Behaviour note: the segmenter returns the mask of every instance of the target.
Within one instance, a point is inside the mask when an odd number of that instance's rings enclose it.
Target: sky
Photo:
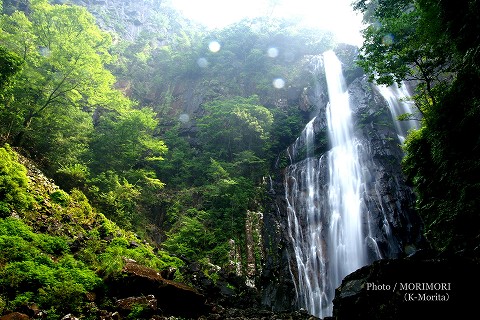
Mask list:
[[[170,0],[173,6],[183,13],[187,18],[203,24],[210,28],[221,28],[246,18],[253,18],[259,16],[270,16],[277,17],[298,18],[307,26],[318,27],[323,29],[332,31],[336,36],[339,42],[344,42],[360,46],[362,42],[360,31],[362,29],[361,16],[354,13],[351,7],[352,0]]]

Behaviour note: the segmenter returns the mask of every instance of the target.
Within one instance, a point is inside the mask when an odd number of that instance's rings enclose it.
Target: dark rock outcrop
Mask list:
[[[143,309],[147,310],[153,313],[157,310],[157,299],[152,294],[147,296],[137,297],[131,297],[120,299],[116,301],[116,305],[117,309],[123,310],[128,312],[132,311],[135,307],[139,306]]]
[[[148,308],[161,314],[179,316],[189,318],[198,318],[199,316],[208,314],[212,309],[206,304],[206,298],[194,289],[183,284],[164,279],[159,272],[133,262],[127,262],[124,267],[120,276],[111,278],[106,281],[109,287],[109,291],[110,295],[117,297],[117,308],[125,310],[129,310],[133,304],[138,303],[144,304]]]
[[[286,312],[280,313],[275,313],[271,311],[261,309],[249,308],[243,309],[231,308],[229,309],[225,309],[218,313],[209,315],[207,318],[209,320],[215,320],[219,319],[224,320],[238,320],[242,319],[257,320],[313,320],[318,318],[314,317],[303,311]]]
[[[460,257],[413,257],[394,260],[380,260],[362,268],[347,276],[337,290],[334,301],[333,318],[338,320],[347,319],[389,320],[412,319],[470,319],[477,311],[478,290],[480,283],[480,277],[478,273],[480,263]]]
[[[201,265],[197,262],[192,262],[182,269],[182,275],[187,278],[199,293],[206,297],[208,305],[224,308],[260,308],[259,292],[256,288],[247,285],[248,276],[239,276],[233,272],[228,272],[224,269],[216,268],[212,265],[213,272],[215,272],[216,277],[215,281],[206,275]]]
[[[22,313],[17,312],[13,312],[5,315],[1,317],[0,316],[0,320],[27,320],[31,318],[27,315]]]

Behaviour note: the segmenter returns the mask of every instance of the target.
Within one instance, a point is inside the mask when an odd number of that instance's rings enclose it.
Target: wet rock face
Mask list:
[[[474,292],[480,283],[478,272],[480,266],[478,262],[458,257],[418,257],[413,256],[405,259],[389,260],[380,260],[362,268],[347,276],[337,290],[334,301],[333,318],[338,320],[349,319],[389,320],[412,319],[468,319],[476,312],[477,296]]]
[[[164,30],[154,24],[154,15],[159,12],[162,4],[162,0],[146,0],[142,1],[128,0],[70,0],[74,4],[86,7],[96,18],[98,23],[103,29],[116,32],[122,35],[125,39],[132,40],[137,39],[141,32],[147,30],[162,35],[164,35]],[[62,4],[68,1],[64,0],[56,0],[55,3]],[[111,18],[105,20],[105,15]]]
[[[395,258],[409,253],[416,248],[421,248],[426,245],[422,233],[422,223],[414,209],[415,196],[411,187],[406,184],[401,168],[401,161],[403,157],[403,152],[386,102],[380,94],[366,81],[365,77],[355,79],[348,88],[353,115],[355,135],[358,139],[365,186],[364,206],[363,211],[369,214],[371,218],[370,226],[363,227],[375,231],[372,235],[375,240],[382,258]],[[369,253],[373,259],[373,247]]]
[[[291,260],[289,254],[294,251],[289,241],[284,225],[281,224],[282,219],[281,212],[277,207],[272,205],[270,209],[264,216],[264,233],[265,261],[262,276],[260,282],[260,287],[262,294],[262,303],[265,307],[274,311],[296,310],[294,302],[296,300],[293,279],[291,275],[289,264]],[[282,196],[272,195],[272,203],[282,200]],[[278,183],[275,189],[279,188]]]

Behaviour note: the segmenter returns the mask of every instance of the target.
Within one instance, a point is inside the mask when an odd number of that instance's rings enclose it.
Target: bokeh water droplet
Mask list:
[[[190,116],[187,114],[184,113],[179,116],[179,121],[183,123],[187,123],[190,119]]]
[[[388,46],[392,45],[394,40],[393,35],[389,34],[385,35],[382,39],[382,42],[383,44]]]
[[[277,78],[273,80],[273,86],[278,89],[280,89],[284,87],[285,85],[285,81],[281,78]]]
[[[208,46],[209,50],[214,53],[218,52],[221,48],[221,46],[219,42],[215,41],[211,41]]]
[[[201,59],[200,57],[197,61],[198,66],[202,68],[204,68],[208,66],[208,62],[206,58],[201,57]]]
[[[276,58],[278,56],[279,52],[277,48],[273,47],[272,47],[267,50],[267,55],[271,58]]]

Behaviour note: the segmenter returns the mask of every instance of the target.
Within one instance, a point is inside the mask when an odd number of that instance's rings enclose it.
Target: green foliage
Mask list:
[[[177,190],[183,188],[187,188],[191,186],[195,186],[202,185],[205,181],[204,169],[210,161],[208,155],[199,154],[195,147],[191,145],[187,139],[181,135],[181,127],[175,126],[166,132],[164,136],[165,143],[169,147],[169,151],[165,156],[165,160],[157,169],[157,175],[162,178],[166,185],[166,188],[173,188]]]
[[[0,297],[0,314],[3,314],[7,304],[3,297],[1,295]]]
[[[127,319],[137,320],[140,319],[144,319],[147,315],[148,317],[149,310],[147,309],[149,308],[144,305],[140,304],[137,304],[133,305],[130,312],[127,316]]]
[[[209,65],[200,72],[215,80],[211,81],[209,88],[213,91],[208,96],[210,101],[227,97],[242,96],[248,96],[254,93],[266,98],[275,97],[279,91],[272,86],[272,79],[283,77],[286,82],[302,79],[298,76],[300,71],[298,62],[306,55],[318,54],[332,47],[332,35],[319,30],[301,28],[293,21],[280,20],[263,18],[259,18],[252,20],[244,20],[208,35],[203,40],[204,44],[198,56],[205,57]],[[208,44],[210,40],[215,40],[222,44],[221,50],[214,53],[207,51]],[[270,48],[275,48],[279,53],[277,57],[269,57],[266,51]]]
[[[164,227],[168,238],[164,245],[171,253],[228,266],[233,251],[244,256],[246,211],[262,208],[264,189],[260,186],[273,157],[294,139],[303,123],[299,111],[276,108],[276,102],[288,95],[287,90],[272,87],[272,79],[281,77],[288,83],[301,79],[299,86],[308,85],[311,77],[301,72],[304,55],[317,54],[332,46],[332,35],[316,30],[299,29],[293,22],[270,19],[246,20],[225,29],[209,33],[193,28],[177,27],[181,20],[169,11],[162,10],[153,15],[157,32],[143,31],[132,42],[120,38],[126,27],[103,12],[95,12],[121,34],[112,46],[111,36],[96,27],[94,17],[83,8],[73,5],[54,5],[46,0],[32,0],[25,12],[15,11],[15,5],[10,5],[0,19],[0,60],[2,64],[0,99],[0,138],[30,153],[64,190],[36,186],[30,190],[24,184],[4,189],[22,196],[31,191],[37,203],[22,202],[20,196],[2,206],[7,216],[15,209],[36,230],[46,231],[51,235],[30,236],[35,246],[29,247],[21,234],[4,239],[5,258],[0,264],[0,269],[13,263],[7,274],[18,279],[20,288],[32,281],[31,289],[15,292],[12,286],[7,297],[0,294],[7,308],[35,302],[52,311],[53,317],[62,310],[55,301],[81,309],[86,288],[76,276],[63,277],[64,269],[83,270],[83,265],[71,263],[67,268],[59,263],[69,255],[103,276],[117,275],[128,258],[158,269],[182,265],[181,261],[162,251],[157,252],[120,227],[143,234],[150,227]],[[185,121],[177,122],[180,110],[200,105],[205,108]],[[217,40],[223,45],[219,52],[208,51],[208,42]],[[269,57],[266,52],[270,47],[278,49],[278,57]],[[205,67],[198,66],[199,57],[207,62]],[[7,175],[10,183],[15,175],[11,169]],[[52,275],[61,278],[58,283],[51,282]],[[106,67],[117,75],[116,80]]]
[[[85,301],[85,293],[95,289],[101,282],[100,278],[83,263],[73,258],[69,253],[69,247],[64,238],[35,233],[20,220],[12,218],[0,219],[0,254],[1,258],[0,277],[0,289],[4,296],[6,308],[13,310],[28,303],[36,303],[46,310],[52,308],[56,311],[66,311],[71,310],[80,311]]]
[[[93,153],[94,164],[92,166],[92,171],[99,173],[109,170],[122,171],[128,171],[135,167],[150,167],[162,159],[162,155],[168,150],[162,140],[152,137],[157,124],[153,112],[147,109],[141,110],[122,110],[119,112],[107,112],[97,120],[97,125],[95,135],[91,145],[91,149]]]
[[[90,193],[94,195],[98,205],[103,209],[105,215],[123,227],[131,229],[135,219],[134,214],[137,210],[137,205],[140,194],[139,188],[131,184],[126,179],[122,179],[114,172],[108,171],[103,173],[93,180],[96,189],[91,189]],[[103,189],[103,193],[99,191]]]
[[[22,12],[16,11],[9,16],[3,15],[0,25],[3,31],[0,40],[10,50],[16,53],[22,58],[24,66],[16,77],[16,85],[11,93],[17,98],[9,103],[11,113],[3,114],[5,121],[14,121],[16,129],[16,143],[23,143],[25,138],[32,139],[31,144],[41,137],[34,132],[50,123],[46,117],[54,115],[57,120],[65,111],[72,112],[87,101],[91,104],[100,103],[104,100],[103,96],[113,84],[114,78],[102,65],[110,59],[107,49],[110,42],[109,36],[96,27],[94,17],[84,9],[78,6],[49,5],[47,1],[36,1],[30,7],[31,11],[28,17]],[[49,134],[50,138],[60,132],[53,130]],[[77,129],[76,122],[71,121],[69,125]],[[76,134],[81,134],[79,129]]]
[[[22,147],[40,159],[49,176],[54,176],[59,184],[68,191],[78,188],[93,198],[93,203],[112,218],[119,217],[119,223],[128,228],[133,228],[139,225],[132,216],[138,211],[145,215],[157,200],[155,196],[163,186],[155,171],[167,150],[165,145],[156,135],[157,122],[154,112],[147,108],[140,110],[133,109],[134,104],[119,91],[114,89],[115,78],[104,66],[114,62],[111,53],[111,36],[99,29],[93,16],[83,7],[72,5],[51,5],[48,1],[38,0],[31,3],[28,12],[15,11],[13,5],[11,14],[0,16],[0,36],[2,67],[2,85],[0,97],[0,137],[13,145]],[[98,190],[105,176],[111,176],[108,189]],[[66,207],[66,199],[60,200],[57,193],[52,195],[52,200]],[[5,212],[10,211],[2,201],[1,210]],[[142,60],[146,60],[149,55],[147,49]]]
[[[133,239],[129,240],[126,238],[117,237],[107,244],[102,244],[103,247],[101,252],[92,261],[99,273],[105,277],[118,275],[122,269],[125,263],[125,259],[132,259],[141,264],[157,270],[162,270],[171,267],[178,268],[184,264],[180,259],[172,257],[166,254],[162,254],[158,256],[154,253],[152,248],[138,243],[132,244]]]
[[[203,257],[204,253],[205,252],[210,250],[218,244],[213,242],[214,238],[212,234],[201,221],[202,212],[200,214],[200,221],[198,216],[191,217],[184,215],[177,223],[176,227],[170,231],[170,235],[167,241],[162,245],[169,251],[181,257],[184,257],[192,261],[196,261]]]
[[[365,19],[369,24],[363,32],[365,40],[362,47],[358,63],[369,75],[370,80],[375,81],[380,84],[390,85],[394,82],[400,83],[404,80],[415,80],[423,83],[417,88],[421,96],[427,97],[428,104],[416,104],[420,112],[424,114],[429,111],[429,106],[435,103],[435,93],[432,88],[436,83],[450,80],[449,72],[453,71],[452,59],[454,52],[451,41],[444,32],[440,32],[441,23],[436,17],[441,13],[438,4],[419,5],[420,1],[410,0],[395,1],[385,0],[368,3],[364,0],[356,1],[355,8],[364,13]]]
[[[198,196],[197,202],[192,204],[182,199],[174,204],[175,214],[173,226],[167,234],[168,238],[163,244],[167,251],[194,261],[206,258],[213,263],[223,266],[228,266],[232,248],[229,243],[233,240],[237,243],[243,243],[244,239],[245,220],[247,211],[260,203],[263,189],[255,187],[255,182],[245,177],[232,177],[222,166],[219,162],[211,159],[211,167],[207,170],[209,177],[209,182],[197,189],[189,190],[186,196],[191,197],[194,190],[194,197]],[[191,204],[204,210],[190,208]]]
[[[53,202],[57,203],[63,206],[65,206],[69,204],[70,200],[70,196],[65,191],[61,190],[56,190],[58,191],[54,191],[50,196]]]
[[[9,214],[13,210],[22,210],[26,209],[32,205],[34,201],[29,193],[28,184],[27,171],[25,167],[17,162],[16,155],[7,144],[6,146],[0,149],[0,217],[4,217]]]
[[[87,186],[87,180],[90,174],[89,168],[84,164],[77,163],[73,164],[62,165],[56,172],[55,176],[58,180],[62,182],[62,187],[66,190],[71,190],[75,188],[83,189],[83,190],[87,189],[86,184]]]
[[[255,205],[262,190],[254,188],[265,173],[267,168],[266,156],[270,147],[269,142],[273,119],[271,112],[267,108],[258,105],[257,97],[245,98],[238,98],[214,101],[205,105],[206,115],[197,120],[200,130],[198,137],[203,153],[195,153],[188,144],[184,144],[182,139],[171,132],[170,141],[174,143],[172,150],[178,150],[165,162],[176,161],[189,170],[178,176],[193,180],[191,184],[195,186],[175,195],[167,212],[168,223],[171,228],[163,245],[168,251],[191,260],[207,258],[213,262],[222,265],[227,265],[230,253],[229,241],[233,239],[242,243],[246,211]],[[170,170],[176,173],[178,166],[171,165]],[[191,155],[192,159],[185,158],[185,155]]]
[[[12,76],[16,74],[20,69],[21,65],[21,61],[20,57],[16,54],[8,51],[4,48],[0,46],[0,92],[3,91]]]
[[[271,146],[271,150],[272,154],[276,156],[282,151],[286,149],[290,144],[294,142],[296,138],[303,128],[305,124],[302,116],[295,110],[289,108],[288,110],[275,109],[272,111],[274,116],[274,121],[272,126],[271,135],[271,139],[272,143]]]
[[[403,162],[404,168],[409,180],[413,182],[417,195],[417,206],[426,224],[427,236],[434,246],[441,250],[472,250],[478,246],[480,234],[479,224],[480,218],[478,211],[480,204],[476,195],[480,190],[480,185],[475,178],[480,174],[479,149],[480,136],[476,128],[480,118],[478,104],[475,92],[479,92],[478,82],[465,81],[462,74],[447,93],[439,99],[438,107],[430,111],[428,118],[424,120],[425,125],[421,130],[411,133],[405,143],[406,156]]]
[[[235,154],[248,150],[252,150],[257,155],[263,155],[268,148],[269,135],[273,119],[271,112],[263,106],[258,105],[257,97],[245,98],[238,97],[233,99],[213,101],[205,105],[206,115],[198,120],[198,125],[200,128],[200,138],[203,148],[210,154],[216,158],[229,161],[233,160]]]
[[[131,229],[139,226],[140,217],[157,201],[155,195],[165,185],[158,178],[155,171],[167,150],[165,143],[154,136],[154,131],[157,124],[153,112],[147,109],[137,110],[128,109],[117,112],[106,112],[98,118],[94,136],[90,145],[92,162],[88,171],[92,173],[92,178],[86,180],[90,186],[89,193],[95,200],[95,204],[110,218],[126,229]]]
[[[91,311],[87,302],[86,293],[97,290],[103,282],[98,275],[109,276],[118,275],[126,259],[134,259],[139,263],[159,270],[171,267],[179,268],[182,264],[180,260],[172,257],[163,252],[154,253],[153,248],[146,244],[142,244],[133,234],[124,231],[100,214],[95,215],[85,196],[81,191],[74,189],[70,195],[62,191],[53,192],[51,197],[64,205],[49,205],[48,219],[52,219],[56,225],[55,216],[61,219],[67,214],[70,220],[61,220],[65,223],[88,225],[86,230],[76,225],[81,231],[74,232],[75,241],[64,236],[53,236],[48,234],[36,233],[20,219],[10,217],[5,219],[0,219],[0,299],[2,310],[14,311],[33,304],[48,312],[49,318],[55,319],[69,312],[87,315]],[[70,247],[71,243],[76,243],[73,256]],[[44,213],[45,208],[37,204],[37,209]],[[63,231],[68,230],[69,226],[62,226]],[[34,214],[26,220],[36,219]],[[57,234],[60,230],[51,230]],[[111,236],[111,240],[104,240]],[[46,219],[44,214],[41,219]],[[57,210],[61,211],[59,216]]]

